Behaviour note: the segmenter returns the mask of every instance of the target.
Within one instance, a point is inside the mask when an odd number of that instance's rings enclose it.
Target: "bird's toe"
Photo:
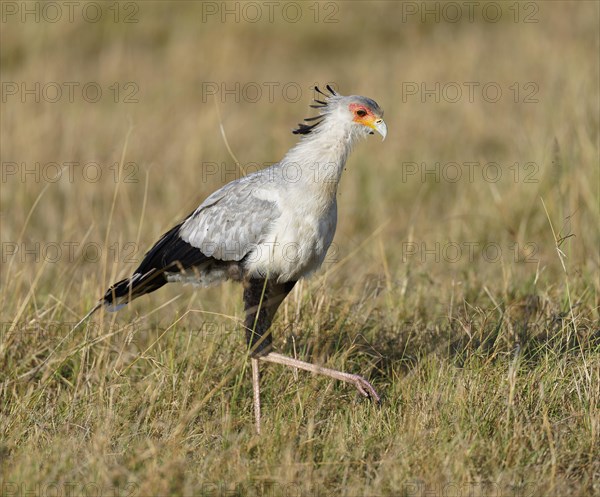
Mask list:
[[[354,383],[357,388],[361,394],[365,397],[369,398],[374,401],[378,404],[380,404],[381,400],[379,396],[371,384],[367,380],[357,374],[354,379]]]

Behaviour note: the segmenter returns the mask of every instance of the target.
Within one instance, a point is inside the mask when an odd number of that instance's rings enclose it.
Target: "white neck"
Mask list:
[[[354,144],[364,134],[350,124],[341,123],[334,115],[329,115],[322,123],[310,133],[306,135],[292,148],[286,154],[280,164],[284,167],[297,167],[301,170],[303,183],[307,186],[316,185],[317,187],[336,188],[344,168],[345,164]]]

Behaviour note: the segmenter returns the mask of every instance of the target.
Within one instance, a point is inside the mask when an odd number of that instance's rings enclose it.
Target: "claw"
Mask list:
[[[360,394],[373,400],[380,405],[381,400],[372,385],[360,375],[352,374],[334,370],[302,361],[273,352],[269,353],[259,358],[261,361],[276,363],[312,372],[316,374],[320,374],[352,384],[356,387]]]
[[[354,375],[354,383],[356,387],[363,396],[369,398],[373,400],[378,404],[380,404],[381,400],[373,387],[367,380],[362,377],[358,375]]]

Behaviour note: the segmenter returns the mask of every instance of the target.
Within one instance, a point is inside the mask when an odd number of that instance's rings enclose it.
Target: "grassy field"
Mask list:
[[[477,4],[470,13],[462,3],[384,2],[223,3],[219,2],[109,2],[68,4],[3,1],[0,61],[2,86],[1,139],[1,227],[0,448],[2,496],[50,495],[379,496],[600,496],[600,413],[599,4],[595,2],[502,2]],[[341,93],[369,95],[383,107],[390,134],[383,143],[373,137],[360,145],[350,158],[338,193],[339,223],[333,246],[322,271],[297,286],[282,307],[273,330],[278,351],[368,377],[384,399],[379,408],[359,398],[352,387],[273,365],[263,367],[263,436],[254,435],[250,375],[239,321],[242,316],[241,289],[233,284],[199,291],[183,286],[166,287],[114,314],[98,313],[81,330],[70,331],[113,281],[129,275],[151,244],[217,187],[247,171],[275,162],[296,142],[290,130],[309,113],[312,85],[333,82]]]

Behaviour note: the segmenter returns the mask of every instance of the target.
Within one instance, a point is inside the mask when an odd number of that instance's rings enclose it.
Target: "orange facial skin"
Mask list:
[[[349,105],[349,109],[354,115],[353,121],[366,126],[370,128],[375,128],[374,124],[378,117],[374,115],[371,109],[361,104],[354,103]]]

